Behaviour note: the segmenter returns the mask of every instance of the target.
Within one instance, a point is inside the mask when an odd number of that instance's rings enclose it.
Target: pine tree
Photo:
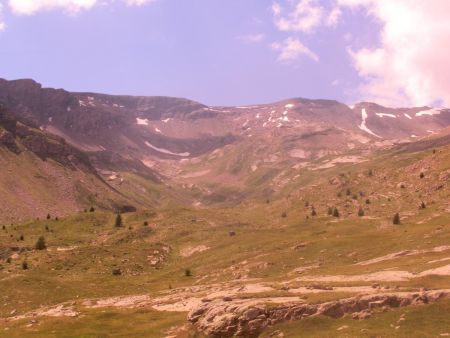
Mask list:
[[[393,224],[397,225],[400,224],[400,217],[399,213],[396,213],[393,218]]]
[[[337,208],[334,208],[333,211],[333,216],[339,218],[340,216],[339,212]]]
[[[35,245],[35,249],[38,250],[45,250],[46,248],[45,238],[42,236],[40,237],[39,237]]]
[[[122,220],[121,214],[119,213],[118,213],[115,220],[115,227],[121,227],[123,225]]]

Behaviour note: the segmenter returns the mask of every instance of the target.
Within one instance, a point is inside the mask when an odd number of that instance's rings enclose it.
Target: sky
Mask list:
[[[371,101],[390,106],[450,106],[450,64],[447,59],[450,54],[450,0],[138,0],[0,0],[0,79],[32,78],[46,86],[74,91],[89,91],[113,94],[174,96],[187,98],[211,105],[238,105],[264,103],[295,97],[335,99],[349,104],[360,101]]]

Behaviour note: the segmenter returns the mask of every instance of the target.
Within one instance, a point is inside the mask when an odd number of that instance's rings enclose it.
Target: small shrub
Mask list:
[[[304,206],[307,207],[309,207],[309,201],[305,201],[305,202]]]
[[[27,270],[28,268],[28,263],[25,261],[23,261],[22,264],[22,268],[23,270]]]
[[[313,216],[313,217],[317,215],[317,213],[315,209],[313,208],[311,212],[311,216]]]
[[[191,277],[192,275],[192,273],[190,269],[188,268],[186,268],[184,273],[186,277]]]
[[[393,224],[397,225],[400,224],[400,217],[399,213],[396,213],[393,218]]]
[[[426,204],[422,201],[420,207],[420,209],[425,209],[426,208]]]
[[[281,216],[282,218],[286,218],[287,217],[287,213],[285,212],[283,212]]]
[[[112,269],[112,275],[117,276],[122,275],[121,269],[117,268],[113,268],[115,269]]]
[[[422,172],[421,171],[420,176],[421,179],[425,177],[424,173]]]
[[[38,250],[45,250],[46,248],[45,238],[42,236],[40,237],[39,237],[35,245],[35,249]]]
[[[95,212],[95,209],[92,205],[89,210],[89,212]]]
[[[19,239],[22,241],[24,241],[24,236],[25,235],[21,234]]]
[[[342,193],[340,192],[338,192],[337,195],[337,197],[340,197],[338,198],[342,197]]]
[[[355,200],[359,199],[357,198],[359,197],[355,194],[351,197]]]
[[[360,207],[358,211],[358,215],[359,217],[363,217],[365,214],[365,213],[362,207]]]
[[[47,214],[47,220],[51,219],[51,215],[49,214]]]
[[[146,226],[148,226],[149,222],[148,224],[148,221],[144,221],[143,225]]]
[[[351,195],[351,190],[348,188],[346,191],[346,195],[349,196]]]
[[[370,199],[366,199],[365,203],[367,204],[371,204],[371,203]]]
[[[12,260],[11,256],[10,258],[9,256],[6,260],[6,263],[10,264]]]
[[[373,170],[371,169],[369,169],[368,174],[368,176],[371,176],[369,177],[373,176]]]
[[[328,207],[327,214],[328,215],[330,216],[333,215],[333,208],[332,207]]]

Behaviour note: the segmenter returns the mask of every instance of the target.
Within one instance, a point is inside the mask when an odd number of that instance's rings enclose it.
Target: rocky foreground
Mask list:
[[[450,298],[450,290],[435,290],[433,291],[408,292],[376,294],[359,296],[317,304],[309,304],[302,302],[295,302],[277,306],[253,305],[229,299],[218,301],[206,301],[201,305],[193,309],[188,316],[188,320],[195,325],[198,330],[209,336],[220,337],[227,337],[238,336],[249,337],[256,336],[269,326],[285,321],[294,320],[300,320],[308,317],[322,315],[334,318],[339,318],[351,313],[353,319],[357,320],[369,318],[376,311],[387,311],[392,308],[429,304],[441,299]]]

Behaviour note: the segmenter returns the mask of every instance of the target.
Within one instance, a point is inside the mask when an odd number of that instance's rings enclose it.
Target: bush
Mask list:
[[[121,275],[122,274],[121,269],[117,268],[114,268],[112,271],[112,275],[117,276]]]
[[[146,226],[148,226],[149,222],[148,224],[148,221],[144,221],[143,225]]]
[[[45,250],[46,248],[45,238],[42,236],[40,237],[39,237],[35,245],[35,249],[38,250]]]
[[[95,209],[92,205],[89,210],[89,212],[95,212]]]
[[[400,224],[400,217],[399,213],[396,213],[393,218],[393,224],[397,225]]]
[[[369,169],[368,174],[368,176],[373,176],[373,170],[371,169]]]
[[[305,201],[304,205],[305,207],[309,207],[309,201]]]
[[[426,204],[422,201],[420,207],[420,209],[425,209],[426,208]]]
[[[370,199],[366,199],[365,203],[368,204],[370,204],[370,202],[371,204]]]
[[[421,171],[420,176],[421,179],[425,177],[424,173],[422,172]]]
[[[51,215],[49,214],[47,214],[47,220],[51,219]]]
[[[362,207],[360,207],[358,212],[358,216],[361,217],[362,217],[366,214],[365,213]]]
[[[28,268],[28,263],[25,261],[23,261],[22,264],[22,268],[23,270],[27,270]]]
[[[339,212],[337,208],[334,208],[333,211],[333,216],[339,218],[340,216]]]
[[[189,268],[186,268],[184,273],[186,277],[188,277],[192,276],[192,272],[191,271]]]
[[[282,218],[286,218],[287,217],[287,213],[285,212],[283,212],[281,216]]]
[[[351,190],[348,188],[346,191],[346,195],[349,196],[351,195]]]
[[[332,207],[328,207],[327,214],[328,215],[330,216],[333,215],[333,208]]]
[[[317,215],[317,213],[315,209],[313,208],[311,213],[311,217],[312,215],[313,217]]]
[[[23,241],[24,241],[24,236],[22,233],[20,236],[20,240]]]
[[[121,214],[119,213],[118,213],[115,220],[115,227],[121,227],[123,225],[122,220]]]

